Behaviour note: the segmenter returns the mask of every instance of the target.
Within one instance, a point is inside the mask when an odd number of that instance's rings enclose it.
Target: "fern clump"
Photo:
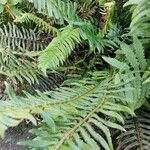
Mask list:
[[[17,0],[13,1],[7,0],[3,0],[0,4],[0,109],[0,137],[4,138],[6,130],[10,127],[18,126],[22,121],[26,120],[32,123],[37,127],[30,130],[33,135],[30,139],[18,142],[23,146],[27,146],[33,150],[97,150],[101,149],[110,150],[120,149],[130,150],[134,149],[149,150],[149,134],[148,132],[150,123],[148,115],[149,107],[150,80],[149,53],[149,15],[150,5],[149,0],[128,0],[124,1],[106,0],[93,1],[79,0]],[[145,113],[139,113],[142,109]],[[116,134],[118,138],[115,141]]]

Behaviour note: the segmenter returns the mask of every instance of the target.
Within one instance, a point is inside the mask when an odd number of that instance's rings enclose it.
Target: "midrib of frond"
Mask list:
[[[56,145],[56,150],[59,150],[65,141],[69,139],[73,133],[79,129],[83,124],[89,120],[89,117],[90,119],[93,115],[94,114],[98,111],[97,110],[101,108],[105,103],[107,99],[106,96],[107,98],[107,91],[106,91],[103,96],[102,99],[98,105],[96,105],[94,109],[83,119],[69,131],[63,135],[65,136],[59,141],[57,147]]]
[[[140,150],[144,150],[141,137],[141,133],[140,128],[138,124],[139,124],[137,119],[135,118],[133,119],[134,123],[135,129],[137,140],[138,141]]]
[[[75,101],[81,100],[83,98],[88,96],[98,90],[101,85],[101,83],[96,84],[93,88],[88,89],[90,90],[85,90],[87,91],[83,93],[78,96],[76,96],[72,98],[72,97],[68,100],[66,100],[58,102],[49,102],[43,104],[45,105],[42,104],[37,105],[39,104],[35,105],[33,106],[35,107],[42,108],[43,109],[55,106],[57,105],[57,106],[65,104],[71,103]],[[31,111],[31,108],[30,109]]]

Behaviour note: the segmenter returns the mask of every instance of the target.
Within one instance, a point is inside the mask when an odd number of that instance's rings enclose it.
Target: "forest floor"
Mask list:
[[[17,145],[18,142],[21,141],[29,139],[31,135],[30,136],[29,130],[33,127],[30,125],[26,125],[25,123],[21,123],[18,127],[8,129],[6,132],[4,139],[0,139],[0,150],[27,150],[29,149],[23,146]]]

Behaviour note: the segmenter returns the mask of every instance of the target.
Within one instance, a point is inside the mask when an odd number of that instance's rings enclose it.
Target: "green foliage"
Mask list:
[[[15,5],[22,1],[23,0],[1,0],[1,2],[0,3],[4,5],[4,4],[9,3],[7,4]]]
[[[11,80],[12,84],[17,86],[18,82],[23,83],[25,81],[31,84],[37,82],[38,84],[38,81],[37,76],[41,74],[41,73],[38,69],[36,63],[30,61],[26,59],[26,56],[23,57],[23,53],[19,54],[21,55],[18,54],[14,51],[8,47],[5,48],[1,47],[0,50],[0,75],[3,76],[4,80],[3,78],[4,82],[6,79],[7,81]]]
[[[143,90],[144,86],[142,85],[144,81],[144,78],[142,78],[142,72],[146,71],[148,69],[146,60],[144,56],[144,50],[142,45],[140,41],[135,37],[134,36],[133,43],[132,45],[121,43],[120,48],[122,49],[118,50],[118,52],[121,56],[119,57],[123,58],[123,62],[120,61],[115,58],[103,57],[104,60],[114,67],[116,67],[119,71],[116,75],[116,80],[121,81],[126,81],[126,80],[131,78],[135,78],[132,82],[131,80],[131,84],[125,85],[128,87],[130,86],[135,88],[136,89],[134,92],[130,91],[127,92],[125,96],[127,98],[125,98],[130,107],[132,107],[132,109],[136,109],[142,105],[145,101],[145,95],[142,94],[144,89]],[[146,86],[148,87],[144,87],[149,91],[149,85]]]
[[[59,19],[59,16],[62,20],[64,17],[64,19],[69,25],[69,27],[67,27],[60,29],[60,31],[54,27],[50,26],[49,24],[38,17],[33,15],[34,14],[24,13],[23,15],[19,16],[14,20],[17,22],[27,22],[31,21],[35,23],[40,28],[48,33],[57,33],[57,37],[55,37],[49,45],[44,50],[42,54],[39,58],[39,68],[42,68],[42,70],[46,75],[46,70],[49,69],[55,69],[62,65],[63,63],[68,57],[75,48],[75,45],[81,43],[81,39],[89,43],[90,48],[90,52],[94,52],[96,48],[99,52],[103,52],[105,46],[112,48],[117,45],[114,42],[107,39],[103,39],[100,34],[99,35],[96,31],[95,25],[94,27],[90,22],[82,20],[82,19],[78,17],[76,7],[72,6],[76,4],[74,3],[68,2],[66,3],[62,1],[58,0],[58,2],[50,1],[46,3],[46,1],[37,0],[39,1],[33,1],[34,5],[35,4],[39,11],[45,9],[51,8],[51,14],[55,19]],[[62,17],[58,12],[60,11],[62,12],[61,14],[65,16]],[[55,7],[50,7],[50,5],[55,5]],[[48,15],[50,10],[47,11]],[[70,10],[72,11],[70,14]]]
[[[148,0],[130,0],[126,2],[124,6],[127,6],[132,5],[131,11],[132,9],[133,11],[132,16],[132,20],[130,26],[131,33],[138,36],[149,38],[150,36],[150,28],[149,24],[150,18],[150,1]]]
[[[3,10],[7,8],[6,7],[10,5],[13,6],[18,4],[19,3],[23,1],[21,0],[1,0],[0,3],[0,13],[3,13],[5,11]]]
[[[40,18],[30,13],[23,13],[22,16],[15,19],[15,22],[21,22],[21,23],[25,22],[29,23],[30,21],[34,22],[37,26],[38,27],[42,29],[46,32],[49,33],[53,33],[54,34],[58,32],[58,30],[54,27],[51,26],[46,22]]]
[[[45,13],[48,14],[49,17],[52,17],[56,19],[60,24],[64,24],[64,21],[67,21],[69,23],[74,22],[75,19],[76,21],[77,11],[77,5],[76,3],[72,3],[67,1],[57,0],[27,0],[30,2],[34,3],[35,8],[37,8],[39,12]]]
[[[76,29],[72,27],[66,27],[57,37],[52,40],[52,41],[42,53],[40,57],[39,58],[39,69],[40,67],[45,74],[46,74],[46,69],[48,68],[53,69],[57,69],[55,68],[61,65],[59,64],[63,64],[63,63],[66,59],[71,53],[74,49],[76,44],[80,43],[80,37],[79,33],[80,31],[77,27]]]
[[[31,130],[33,134],[33,139],[19,143],[25,145],[34,150],[96,150],[103,149],[107,150],[122,149],[149,149],[149,137],[147,136],[149,128],[149,119],[146,111],[142,114],[135,116],[134,112],[137,109],[141,110],[141,106],[148,104],[150,89],[150,70],[148,60],[149,19],[149,8],[150,4],[148,0],[110,1],[105,0],[95,1],[82,0],[78,1],[62,0],[22,0],[8,1],[4,0],[0,2],[0,96],[2,99],[0,105],[0,136],[3,137],[6,130],[10,127],[16,126],[26,119],[32,122],[38,128]],[[116,14],[130,18],[123,12],[125,11],[132,14],[132,18],[122,22],[115,18]],[[121,132],[119,145],[113,140],[114,130]],[[126,1],[123,11],[119,11],[118,5],[122,5]],[[130,117],[126,122],[123,128],[125,120]]]
[[[54,90],[58,87],[60,86],[60,85],[64,80],[65,79],[63,74],[61,73],[52,73],[48,74],[48,76],[38,76],[38,83],[31,84],[33,85],[31,86],[27,89],[27,93],[28,92],[34,95],[36,92],[34,91],[38,90],[42,92],[47,91]]]
[[[82,79],[77,82],[72,82],[73,87],[70,88],[67,84],[53,91],[42,93],[38,91],[38,95],[36,96],[30,95],[29,93],[25,93],[27,97],[16,97],[12,89],[7,84],[7,93],[8,91],[10,101],[4,101],[0,106],[0,110],[4,113],[3,118],[4,116],[8,119],[3,122],[1,116],[0,119],[2,127],[5,125],[5,128],[1,129],[3,134],[3,129],[6,129],[7,124],[7,120],[11,120],[8,126],[13,126],[21,122],[23,118],[27,118],[19,112],[23,113],[25,109],[29,117],[32,114],[41,113],[44,120],[47,124],[49,128],[49,135],[43,139],[43,137],[34,140],[28,144],[37,147],[43,147],[38,145],[37,146],[33,143],[41,142],[48,143],[48,145],[44,145],[43,148],[46,146],[50,146],[50,148],[56,147],[58,149],[62,147],[79,148],[83,149],[89,146],[98,150],[99,144],[106,149],[113,149],[112,140],[111,142],[109,127],[125,131],[119,124],[124,122],[123,113],[134,115],[134,113],[127,107],[121,104],[117,103],[116,104],[113,102],[121,101],[113,93],[124,93],[132,88],[125,89],[121,87],[125,84],[124,83],[116,84],[114,87],[113,81],[105,76],[104,78],[103,74],[99,73],[99,77],[95,77],[95,79],[89,78]],[[94,125],[105,134],[106,138],[102,137],[101,132],[98,134],[94,128]],[[16,119],[13,113],[8,114],[16,109],[18,114]],[[102,76],[104,80],[100,81]],[[31,118],[33,123],[35,121]],[[100,113],[102,115],[97,115]],[[117,121],[119,123],[114,123]],[[91,140],[90,136],[93,138]],[[4,109],[7,107],[7,110]]]

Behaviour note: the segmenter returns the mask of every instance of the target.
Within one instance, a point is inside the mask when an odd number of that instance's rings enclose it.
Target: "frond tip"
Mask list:
[[[52,41],[43,52],[41,56],[39,58],[39,68],[41,68],[44,73],[46,73],[46,69],[55,69],[61,65],[59,64],[63,64],[66,59],[71,53],[74,49],[76,44],[79,43],[80,43],[80,30],[78,28],[66,27],[57,37],[52,40]]]

